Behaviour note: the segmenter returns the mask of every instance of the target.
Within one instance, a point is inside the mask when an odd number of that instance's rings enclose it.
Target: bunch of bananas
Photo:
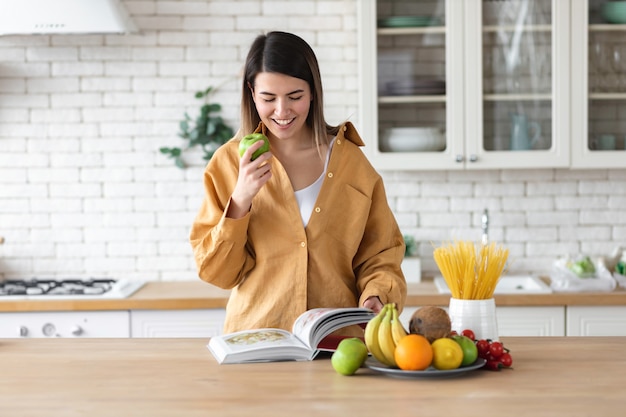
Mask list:
[[[380,362],[390,367],[398,367],[394,358],[395,347],[403,337],[407,335],[407,332],[400,322],[398,311],[394,302],[385,305],[378,314],[367,323],[365,330],[364,337],[366,345],[372,355]]]

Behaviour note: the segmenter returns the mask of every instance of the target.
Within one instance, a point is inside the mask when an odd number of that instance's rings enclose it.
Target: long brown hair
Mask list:
[[[241,111],[241,127],[236,137],[241,137],[255,130],[261,120],[253,101],[250,86],[254,87],[256,76],[261,72],[268,72],[279,73],[307,81],[312,94],[312,101],[306,121],[307,126],[311,128],[316,145],[319,150],[320,145],[329,143],[328,135],[335,136],[339,130],[338,126],[332,126],[326,123],[324,116],[323,93],[322,84],[318,62],[313,50],[306,41],[296,35],[287,32],[273,31],[263,35],[259,35],[252,44],[245,62],[242,90]]]

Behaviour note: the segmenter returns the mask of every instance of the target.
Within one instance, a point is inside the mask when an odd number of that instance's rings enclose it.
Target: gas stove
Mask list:
[[[144,282],[136,280],[130,280],[106,278],[71,278],[63,279],[41,278],[33,278],[29,279],[8,279],[0,282],[0,301],[4,300],[63,299],[119,299],[126,298],[143,286]]]

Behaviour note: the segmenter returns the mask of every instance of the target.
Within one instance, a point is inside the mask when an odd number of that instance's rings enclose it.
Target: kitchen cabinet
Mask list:
[[[496,306],[496,313],[499,336],[565,336],[565,308],[560,306],[521,307],[505,306]],[[400,319],[407,329],[412,315],[419,307],[411,307],[407,306],[400,315]],[[447,311],[449,306],[440,306]]]
[[[567,331],[567,336],[622,336],[626,335],[626,306],[568,306],[566,315]]]
[[[192,310],[136,310],[130,311],[131,337],[136,338],[148,338],[155,337],[159,338],[182,337],[188,337],[209,338],[221,334],[223,327],[225,316],[225,309],[194,309]]]
[[[565,336],[565,311],[564,307],[558,306],[545,306],[543,307],[497,307],[497,319],[499,335],[502,336]]]
[[[607,24],[602,17],[602,6],[605,0],[572,0],[572,44],[579,46],[572,49],[572,166],[579,168],[626,168],[626,122],[624,116],[626,109],[626,24]]]
[[[56,311],[54,312],[24,312],[2,313],[0,317],[0,338],[39,338],[52,337],[107,338],[130,337],[129,311]]]
[[[623,149],[626,126],[622,116],[626,94],[626,48],[619,68],[600,72],[595,64],[594,50],[621,52],[626,26],[599,23],[598,11],[603,1],[571,0],[439,0],[416,2],[397,0],[381,0],[374,2],[359,2],[362,112],[361,119],[366,153],[377,169],[438,170],[518,168],[599,168],[626,167]],[[428,127],[440,129],[445,135],[445,149],[390,151],[387,139],[391,132],[410,127]],[[615,150],[598,150],[601,142],[610,144],[610,139],[599,139],[606,134],[614,135]],[[438,91],[431,86],[434,80],[445,80],[445,91]],[[424,137],[417,130],[414,137]],[[423,19],[411,22],[410,17]]]

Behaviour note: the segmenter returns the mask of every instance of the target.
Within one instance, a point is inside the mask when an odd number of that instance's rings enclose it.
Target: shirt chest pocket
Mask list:
[[[368,219],[371,206],[371,199],[359,191],[349,185],[345,185],[339,192],[335,194],[330,202],[331,214],[326,218],[325,233],[341,244],[348,247],[351,252],[355,252],[358,248],[363,236]]]

